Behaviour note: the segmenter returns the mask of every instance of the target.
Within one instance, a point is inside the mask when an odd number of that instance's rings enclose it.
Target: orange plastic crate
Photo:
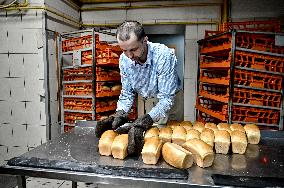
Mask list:
[[[96,85],[96,97],[104,97],[115,96],[120,95],[121,89],[122,88],[114,90],[115,86],[121,87],[121,84],[116,83],[102,82],[97,82]]]
[[[92,114],[90,113],[81,113],[75,112],[77,113],[73,112],[64,112],[64,119],[65,123],[74,124],[75,124],[75,120],[92,120]]]
[[[273,124],[277,125],[279,124],[280,110],[275,110],[259,108],[251,107],[246,107],[233,105],[232,110],[232,121],[239,121],[257,123]],[[228,119],[228,105],[220,102],[205,98],[202,97],[198,97],[196,103],[196,108],[200,111],[218,119],[222,121],[227,121]]]
[[[207,69],[202,69],[204,70],[200,70],[200,81],[202,82],[215,84],[228,85],[229,85],[230,76],[230,72],[229,70],[225,70]]]
[[[64,95],[92,95],[92,83],[79,83],[73,84],[74,83],[70,84],[65,84],[64,87]]]
[[[265,73],[257,72],[253,72],[246,70],[235,69],[234,82],[234,83],[238,85],[242,85],[249,86],[257,88],[263,88],[276,90],[281,91],[282,89],[282,76],[278,75],[274,75]]]
[[[64,102],[63,100],[64,105],[64,109],[74,110],[91,111],[92,111],[92,99],[76,98],[64,98]]]
[[[62,51],[65,52],[75,50],[86,48],[92,47],[91,46],[92,43],[91,39],[92,41],[92,36],[90,35],[85,35],[87,36],[78,37],[70,39],[64,40],[62,42]]]
[[[81,80],[92,80],[92,67],[83,67],[79,68],[65,69],[63,72],[63,77],[64,81],[68,81]]]
[[[256,69],[282,73],[284,72],[284,58],[280,57],[271,56],[267,55],[263,55],[254,53],[246,52],[242,52],[236,51],[235,60],[235,66],[239,66],[244,67]]]
[[[70,132],[75,126],[64,125],[64,130],[65,134],[66,132]]]
[[[249,31],[258,31],[275,32],[279,32],[281,31],[280,22],[279,20],[265,20],[263,21],[255,21],[237,22],[226,22],[221,24],[220,27],[220,31],[228,31],[234,29],[244,30]]]
[[[104,68],[98,67],[96,67],[96,80],[99,81],[116,81],[121,79],[119,70],[112,70]]]

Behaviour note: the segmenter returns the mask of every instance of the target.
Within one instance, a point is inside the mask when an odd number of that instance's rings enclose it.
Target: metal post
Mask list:
[[[198,98],[199,94],[200,78],[200,50],[201,52],[200,48],[200,44],[198,41],[198,47],[197,52],[198,56],[197,75],[197,83],[196,94],[196,98]],[[195,108],[195,119],[197,122],[198,118],[198,115],[199,111]]]
[[[95,37],[96,38],[94,29],[93,28],[91,33],[92,37],[92,44],[91,42],[92,48],[91,46],[92,50],[92,70],[93,78],[92,85],[93,89],[92,98],[92,105],[93,103],[92,110],[92,117],[93,115],[92,119],[95,120],[96,120],[96,57],[95,59],[96,52],[95,54],[96,46],[96,41]]]
[[[26,188],[26,181],[25,176],[17,176],[17,180],[18,188]]]
[[[235,54],[236,42],[235,44],[236,35],[236,31],[234,30],[232,30],[231,49],[231,54],[230,71],[230,76],[229,89],[229,93],[228,110],[228,123],[231,124],[232,122],[232,112],[233,104],[234,86],[234,74]]]
[[[72,188],[77,188],[77,182],[72,181]]]

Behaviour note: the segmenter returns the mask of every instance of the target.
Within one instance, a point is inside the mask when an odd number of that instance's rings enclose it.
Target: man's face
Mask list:
[[[131,33],[130,35],[130,39],[126,41],[122,41],[118,39],[118,44],[122,50],[125,55],[133,61],[140,63],[144,61],[146,60],[140,58],[145,58],[146,49],[147,41],[147,37],[146,37],[141,41],[137,41],[137,38],[134,33]]]

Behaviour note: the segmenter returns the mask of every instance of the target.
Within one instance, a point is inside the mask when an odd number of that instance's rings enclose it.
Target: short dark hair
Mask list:
[[[145,36],[145,32],[143,26],[139,22],[135,21],[124,21],[117,29],[116,36],[119,40],[124,41],[126,41],[130,39],[130,34],[133,32],[137,38],[138,41],[143,40]]]

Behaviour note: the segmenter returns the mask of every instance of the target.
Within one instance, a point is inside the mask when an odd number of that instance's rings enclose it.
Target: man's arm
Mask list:
[[[160,120],[158,119],[165,117],[173,105],[175,95],[178,89],[179,85],[179,79],[178,77],[176,67],[177,69],[177,60],[175,54],[171,51],[169,54],[162,57],[161,58],[159,62],[158,71],[158,92],[159,90],[157,97],[159,100],[155,107],[153,107],[149,114],[155,123],[156,122]]]
[[[119,65],[120,70],[122,87],[121,93],[119,97],[119,99],[117,103],[117,107],[116,111],[122,110],[127,113],[129,112],[132,106],[134,99],[135,96],[134,91],[130,83],[130,78],[126,68],[125,67],[125,62],[121,56],[120,61],[120,67]]]

